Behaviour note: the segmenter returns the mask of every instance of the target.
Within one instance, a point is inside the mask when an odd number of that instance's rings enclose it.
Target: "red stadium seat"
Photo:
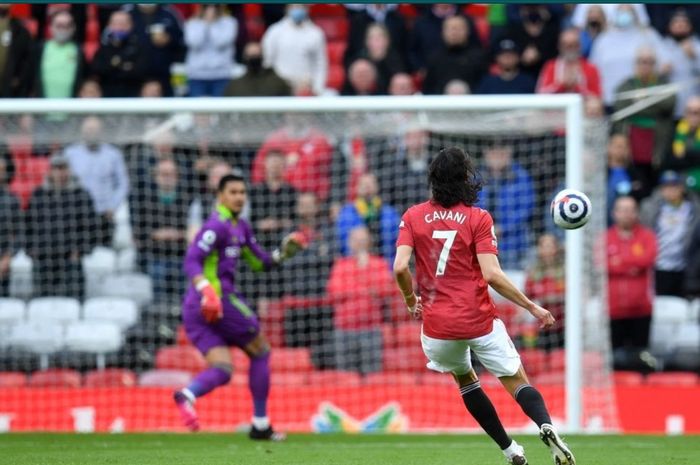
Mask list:
[[[85,58],[87,62],[91,62],[98,49],[100,45],[99,41],[86,41],[83,45],[83,51]]]
[[[328,42],[333,41],[343,41],[347,40],[349,28],[349,25],[347,19],[343,17],[321,17],[313,19],[313,21],[318,27],[322,29]]]
[[[390,349],[383,351],[382,357],[383,361],[383,370],[386,372],[399,372],[404,371],[417,372],[421,372],[425,370],[428,361],[424,354],[420,345],[416,345],[397,349]]]
[[[259,4],[243,3],[243,11],[246,18],[253,17],[258,17],[262,16],[262,6]]]
[[[421,331],[421,324],[417,322],[406,322],[404,323],[399,323],[396,327],[396,344],[398,348],[411,347],[421,347],[420,337]]]
[[[700,379],[697,374],[690,372],[669,372],[665,373],[652,373],[647,376],[646,380],[648,385],[657,386],[672,386],[676,387],[685,386],[695,386],[699,383]]]
[[[245,27],[250,41],[260,41],[263,36],[265,32],[265,25],[261,17],[251,17],[245,19]]]
[[[287,387],[300,386],[304,386],[308,384],[308,373],[281,373],[272,371],[271,376],[271,384],[274,386],[282,386]],[[240,375],[236,378],[243,379],[247,385],[247,376]]]
[[[35,18],[28,17],[21,20],[23,25],[28,31],[32,38],[36,38],[38,31],[38,22]]]
[[[23,387],[27,385],[27,377],[25,373],[19,372],[0,372],[0,388],[4,388]]]
[[[550,371],[557,372],[561,372],[565,371],[566,361],[566,354],[564,349],[558,349],[550,352],[549,355],[549,362],[548,367]]]
[[[547,370],[548,364],[548,360],[547,353],[541,350],[528,348],[530,349],[522,349],[520,352],[521,362],[527,374],[535,376]]]
[[[192,379],[192,375],[190,372],[178,370],[150,370],[141,374],[138,381],[139,386],[156,387],[162,387],[179,388],[186,387]]]
[[[322,16],[337,16],[342,17],[346,16],[346,11],[345,7],[341,4],[310,4],[309,14],[312,18],[316,18]]]
[[[549,373],[543,373],[534,377],[534,386],[543,385],[565,385],[565,374],[562,372],[551,372]]]
[[[407,3],[403,3],[398,6],[398,11],[404,19],[409,20],[415,20],[419,14],[417,9],[414,4]]]
[[[166,369],[186,371],[193,373],[199,372],[206,368],[207,364],[204,358],[198,350],[192,346],[170,346],[159,349],[157,353],[155,365],[157,369],[166,370]]]
[[[276,348],[271,351],[270,367],[273,372],[308,372],[313,370],[313,366],[311,360],[310,350],[306,348]]]
[[[490,41],[490,23],[486,17],[475,17],[474,20],[476,32],[479,38],[483,44],[488,44]]]
[[[100,39],[100,35],[99,22],[97,19],[89,19],[86,23],[86,31],[85,42],[95,42],[99,43]]]
[[[340,41],[333,41],[327,43],[327,53],[328,57],[329,65],[342,65],[343,61],[344,54],[347,46],[346,42]]]
[[[465,13],[475,19],[485,18],[488,14],[489,6],[488,4],[476,3],[466,5],[463,9],[464,13]]]
[[[79,372],[71,369],[49,369],[35,372],[31,375],[29,382],[29,386],[34,387],[52,387],[77,388],[81,386],[81,376]]]
[[[644,380],[643,375],[637,372],[627,371],[615,371],[613,374],[613,378],[615,385],[620,386],[639,386],[643,384]]]
[[[388,323],[386,323],[381,325],[383,349],[389,349],[396,348],[396,342],[397,344],[396,338],[395,325]]]
[[[330,65],[328,69],[328,73],[326,85],[327,87],[340,91],[343,85],[345,77],[345,73],[344,69],[342,65]]]
[[[312,386],[324,386],[347,387],[356,387],[361,385],[361,377],[358,373],[352,372],[332,370],[328,370],[326,371],[314,371],[308,374],[308,383]]]
[[[419,379],[419,375],[414,373],[408,373],[401,372],[397,373],[372,373],[365,376],[363,380],[363,384],[368,385],[377,385],[392,386],[396,385],[407,386],[414,386],[418,384]]]
[[[177,345],[182,346],[187,346],[191,345],[191,343],[188,338],[185,330],[184,325],[179,325],[177,329],[176,342]]]
[[[86,373],[84,380],[84,387],[132,387],[137,385],[137,379],[135,373],[127,369],[109,368],[111,369],[97,370]]]
[[[250,361],[248,356],[241,350],[237,348],[231,348],[231,356],[233,367],[234,374],[247,374],[249,369]]]
[[[457,385],[453,377],[448,373],[440,373],[433,371],[427,371],[418,375],[418,380],[419,384],[423,385],[438,386],[452,386],[456,387]]]

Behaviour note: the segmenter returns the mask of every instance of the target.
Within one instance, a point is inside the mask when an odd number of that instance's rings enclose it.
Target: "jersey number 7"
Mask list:
[[[435,230],[432,235],[432,239],[445,240],[443,247],[438,260],[436,271],[436,276],[440,276],[444,275],[451,248],[454,242],[457,232],[454,230]]]

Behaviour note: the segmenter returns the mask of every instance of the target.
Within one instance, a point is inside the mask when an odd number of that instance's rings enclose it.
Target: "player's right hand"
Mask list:
[[[535,304],[530,312],[540,323],[540,329],[548,329],[552,327],[556,320],[549,311],[540,306]]]
[[[422,315],[422,306],[421,297],[414,294],[405,300],[409,314],[415,319],[420,319]]]
[[[201,311],[204,318],[208,323],[215,323],[223,317],[223,308],[221,300],[213,287],[208,282],[198,290],[202,296],[201,301]]]

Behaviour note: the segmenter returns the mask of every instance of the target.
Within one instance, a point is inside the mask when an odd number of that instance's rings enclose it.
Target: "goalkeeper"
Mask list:
[[[246,201],[246,183],[239,175],[228,174],[221,179],[218,186],[218,202],[215,210],[196,235],[186,254],[184,268],[191,283],[183,301],[183,322],[188,337],[207,360],[208,368],[197,375],[188,387],[174,393],[175,402],[187,427],[195,432],[200,427],[194,406],[196,399],[229,382],[233,370],[229,346],[237,346],[250,357],[249,385],[253,402],[252,426],[249,435],[251,439],[282,440],[285,436],[272,429],[267,413],[267,404],[270,382],[269,366],[270,346],[261,332],[257,317],[235,289],[234,275],[239,257],[243,259],[256,271],[268,270],[290,257],[306,244],[299,233],[292,233],[283,240],[281,248],[269,255],[257,244],[250,224],[238,217]]]

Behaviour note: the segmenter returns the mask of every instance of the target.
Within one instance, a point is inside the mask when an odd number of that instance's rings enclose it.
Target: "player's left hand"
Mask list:
[[[409,297],[404,299],[407,306],[407,309],[410,315],[415,319],[420,319],[422,315],[422,306],[421,297],[413,294]]]
[[[286,236],[283,240],[279,250],[279,261],[283,261],[291,258],[296,255],[300,251],[306,249],[308,246],[308,238],[302,233],[298,231],[295,231]]]

